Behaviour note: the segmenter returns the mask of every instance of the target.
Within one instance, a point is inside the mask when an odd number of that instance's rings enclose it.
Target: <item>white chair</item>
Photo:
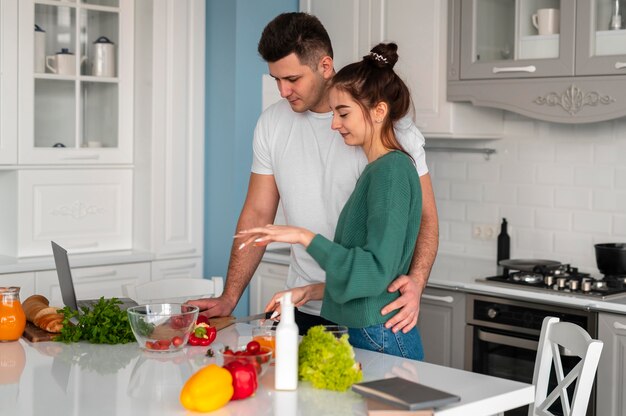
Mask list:
[[[220,296],[223,292],[224,280],[222,277],[213,277],[209,279],[195,278],[177,278],[156,280],[137,285],[129,284],[123,286],[124,295],[133,299],[139,304],[154,303],[177,302],[183,302],[192,299]]]
[[[590,396],[603,345],[602,341],[592,339],[584,329],[572,323],[560,322],[558,318],[552,317],[546,317],[543,322],[534,370],[533,383],[536,389],[535,402],[529,408],[529,416],[536,416],[553,415],[547,410],[559,397],[561,401],[561,407],[565,416],[582,416],[586,414]],[[568,355],[574,355],[580,357],[580,361],[568,374],[564,374],[561,359],[561,350],[566,351]],[[558,385],[552,391],[548,393],[550,375],[553,365]],[[573,397],[569,400],[567,388],[575,379],[576,381]]]

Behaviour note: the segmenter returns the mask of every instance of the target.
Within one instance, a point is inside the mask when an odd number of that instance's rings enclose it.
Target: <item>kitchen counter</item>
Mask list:
[[[626,292],[623,297],[606,300],[576,297],[560,293],[551,293],[547,291],[522,290],[512,284],[511,287],[476,281],[496,274],[496,266],[495,261],[439,253],[429,277],[428,287],[456,290],[471,293],[496,296],[571,307],[602,312],[610,312],[620,314],[626,314]],[[268,248],[264,257],[264,261],[281,264],[289,264],[289,250],[282,248],[274,250]]]
[[[0,413],[18,415],[183,415],[187,413],[179,403],[178,396],[183,384],[196,370],[216,360],[205,356],[205,347],[187,347],[182,351],[174,353],[142,352],[135,343],[115,346],[78,343],[68,345],[54,342],[30,343],[22,339],[18,342],[0,343]],[[365,381],[397,375],[459,395],[462,401],[442,408],[434,414],[442,416],[492,414],[531,403],[535,390],[531,385],[357,349],[355,358],[362,363]],[[350,391],[343,393],[314,389],[309,383],[300,382],[297,392],[278,392],[273,389],[273,367],[270,367],[253,398],[232,402],[211,415],[269,415],[290,416],[298,414],[323,415],[366,415],[365,403],[359,395]],[[219,332],[214,348],[224,345],[245,345],[250,339],[251,325],[237,324]]]

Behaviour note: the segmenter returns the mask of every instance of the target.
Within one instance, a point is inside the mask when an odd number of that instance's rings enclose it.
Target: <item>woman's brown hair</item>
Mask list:
[[[359,62],[350,64],[341,69],[333,78],[330,88],[336,88],[350,94],[361,107],[368,122],[372,124],[369,110],[375,107],[380,102],[386,103],[388,107],[388,116],[384,119],[381,131],[382,144],[388,149],[400,150],[411,157],[400,144],[395,136],[392,125],[407,114],[411,105],[411,99],[409,89],[393,69],[398,59],[396,43],[379,43]]]

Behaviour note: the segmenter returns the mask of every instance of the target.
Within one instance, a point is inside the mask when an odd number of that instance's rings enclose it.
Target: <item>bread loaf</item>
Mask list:
[[[57,333],[61,332],[62,324],[64,318],[63,314],[58,313],[57,310],[62,308],[50,307],[48,299],[41,295],[32,295],[22,303],[22,307],[25,313],[27,320],[39,328],[53,333]]]

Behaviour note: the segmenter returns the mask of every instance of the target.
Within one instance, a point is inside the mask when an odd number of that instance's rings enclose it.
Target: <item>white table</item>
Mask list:
[[[0,344],[0,415],[133,415],[188,415],[179,403],[178,396],[183,384],[195,371],[216,359],[204,356],[206,349],[201,347],[188,347],[183,351],[175,353],[142,352],[136,343],[112,346],[78,343],[69,345],[58,343],[30,343],[22,339],[18,342]],[[362,363],[365,381],[397,375],[458,395],[462,401],[437,410],[437,416],[494,414],[531,403],[535,391],[531,385],[361,350],[356,350],[357,359]],[[210,415],[275,415],[280,416],[309,415],[367,415],[365,404],[360,395],[350,391],[343,393],[314,389],[309,383],[301,382],[296,392],[278,392],[273,390],[273,367],[262,378],[258,391],[253,398],[232,402]],[[219,332],[214,348],[223,344],[234,346],[245,345],[250,339],[250,325],[238,324]]]

